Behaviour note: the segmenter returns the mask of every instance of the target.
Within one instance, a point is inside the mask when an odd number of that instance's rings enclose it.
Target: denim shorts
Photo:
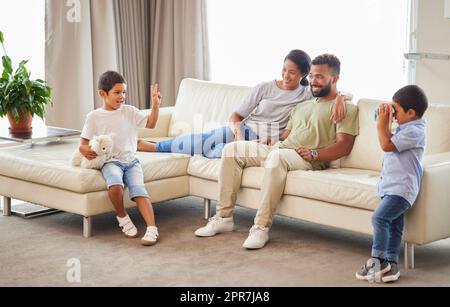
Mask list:
[[[134,159],[131,163],[122,163],[118,161],[109,162],[104,165],[101,171],[106,182],[108,190],[113,186],[127,186],[130,194],[130,199],[133,199],[137,197],[144,197],[148,198],[149,196],[145,187],[144,182],[143,173],[141,165],[138,159]]]

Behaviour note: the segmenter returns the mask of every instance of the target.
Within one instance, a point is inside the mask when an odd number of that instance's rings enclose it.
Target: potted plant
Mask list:
[[[2,58],[3,72],[0,78],[0,117],[8,117],[11,126],[10,129],[11,134],[29,134],[32,130],[31,124],[33,115],[35,114],[43,119],[45,115],[45,108],[48,103],[51,103],[51,88],[47,85],[45,81],[39,79],[35,80],[30,80],[30,74],[25,66],[28,61],[21,61],[18,67],[14,72],[11,59],[8,56],[4,44],[4,36],[0,30],[0,42],[3,48],[4,54]]]

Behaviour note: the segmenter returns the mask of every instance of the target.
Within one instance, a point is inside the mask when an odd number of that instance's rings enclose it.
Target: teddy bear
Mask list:
[[[110,157],[113,145],[113,140],[111,135],[100,135],[98,136],[94,136],[92,140],[90,140],[89,144],[92,150],[97,153],[97,157],[93,160],[89,160],[81,154],[78,150],[73,154],[72,161],[72,166],[80,166],[81,168],[92,169],[101,169],[106,161],[110,160]]]

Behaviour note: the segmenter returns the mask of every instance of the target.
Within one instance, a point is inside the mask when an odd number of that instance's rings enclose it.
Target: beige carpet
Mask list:
[[[154,247],[144,247],[139,244],[139,239],[127,239],[122,236],[112,213],[94,217],[93,238],[84,239],[81,234],[82,218],[76,215],[62,213],[30,219],[0,216],[0,286],[353,286],[380,286],[357,281],[353,274],[369,256],[372,237],[277,216],[271,232],[271,241],[263,250],[247,251],[241,247],[252,224],[255,211],[241,208],[236,210],[235,219],[236,229],[234,233],[222,234],[212,238],[196,238],[192,232],[206,222],[202,219],[202,200],[195,198],[185,198],[155,205],[161,241]],[[408,271],[401,269],[402,278],[392,286],[450,286],[450,239],[416,248],[416,269]],[[68,259],[79,259],[81,266],[81,283],[68,283],[66,276]],[[129,213],[140,229],[144,231],[144,225],[136,208]]]

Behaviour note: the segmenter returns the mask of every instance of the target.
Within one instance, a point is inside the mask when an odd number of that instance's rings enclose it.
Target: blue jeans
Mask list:
[[[113,186],[120,186],[124,187],[124,183],[128,188],[131,201],[132,200],[137,197],[143,197],[148,198],[149,196],[145,187],[143,173],[141,165],[137,158],[128,164],[122,163],[118,161],[110,162],[106,163],[101,170],[101,171],[106,182],[108,190]]]
[[[394,195],[385,195],[380,204],[375,211],[372,217],[372,224],[374,228],[372,250],[372,257],[375,257],[398,263],[400,252],[404,221],[404,214],[411,206],[407,200],[402,197]]]
[[[174,138],[166,141],[160,142],[157,145],[157,152],[163,152],[180,153],[192,155],[200,154],[211,159],[219,159],[222,155],[222,151],[226,144],[234,141],[234,134],[229,127],[223,127],[218,129],[203,133],[186,135]],[[258,138],[251,128],[242,125],[241,131],[246,140],[254,140]]]

